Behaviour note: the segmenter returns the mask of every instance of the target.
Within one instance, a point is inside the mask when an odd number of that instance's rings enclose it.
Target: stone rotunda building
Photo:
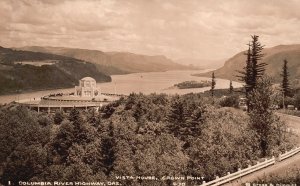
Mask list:
[[[75,86],[75,96],[85,97],[89,97],[93,98],[101,95],[101,93],[100,89],[96,87],[96,80],[90,77],[86,77],[79,80],[79,86]]]

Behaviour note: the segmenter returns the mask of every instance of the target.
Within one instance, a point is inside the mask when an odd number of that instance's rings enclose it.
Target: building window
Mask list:
[[[84,91],[84,95],[87,96],[91,96],[91,91]]]

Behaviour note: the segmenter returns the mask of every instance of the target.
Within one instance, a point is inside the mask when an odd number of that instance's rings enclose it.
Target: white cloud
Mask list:
[[[262,43],[269,47],[282,44],[300,43],[300,13],[299,9],[300,1],[296,0],[251,0],[189,0],[185,1],[179,0],[90,0],[22,0],[2,0],[0,4],[0,44],[9,47],[16,47],[26,45],[46,45],[97,49],[107,51],[125,51],[155,55],[165,55],[172,58],[184,58],[182,57],[211,59],[228,58],[240,51],[245,49],[251,34],[260,34]]]

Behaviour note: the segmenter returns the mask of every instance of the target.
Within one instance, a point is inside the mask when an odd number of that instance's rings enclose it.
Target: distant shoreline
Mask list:
[[[16,96],[22,94],[31,93],[43,91],[57,90],[66,89],[73,88],[75,87],[71,87],[67,86],[69,87],[63,87],[51,88],[35,89],[30,89],[18,92],[13,92],[9,93],[8,91],[8,93],[0,94],[0,96]]]

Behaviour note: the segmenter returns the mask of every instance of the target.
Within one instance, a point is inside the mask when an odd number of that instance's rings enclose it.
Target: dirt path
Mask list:
[[[253,182],[259,178],[263,179],[264,176],[267,175],[277,174],[286,175],[288,174],[289,169],[294,168],[300,168],[300,152],[292,157],[280,162],[278,162],[274,165],[272,165],[266,168],[245,176],[241,178],[230,183],[225,184],[225,186],[239,186],[244,184],[245,183]],[[282,119],[286,121],[288,127],[294,131],[299,137],[299,145],[300,143],[300,117],[291,116],[282,114],[278,114]]]

